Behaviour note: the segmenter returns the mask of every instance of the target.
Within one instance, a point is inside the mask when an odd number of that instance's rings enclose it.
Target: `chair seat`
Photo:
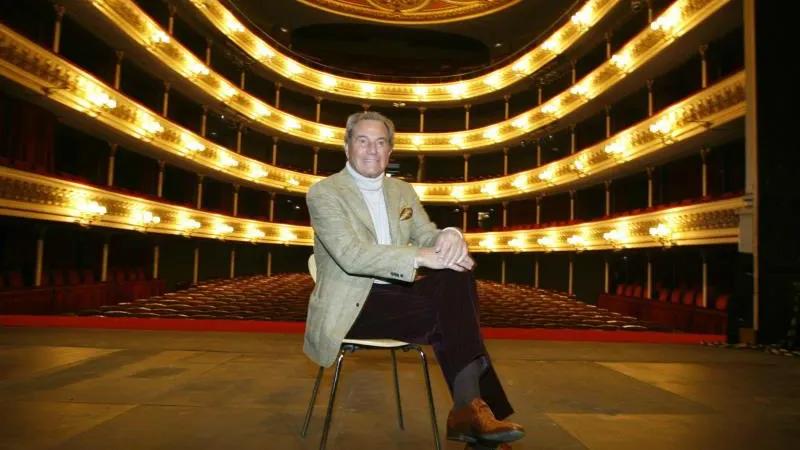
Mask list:
[[[344,339],[343,344],[358,345],[367,347],[382,348],[397,348],[405,346],[409,344],[406,342],[390,339]]]

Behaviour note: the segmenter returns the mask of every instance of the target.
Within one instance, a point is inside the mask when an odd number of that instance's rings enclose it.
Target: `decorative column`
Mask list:
[[[707,161],[707,157],[710,152],[710,148],[701,148],[700,153],[702,164],[702,171],[701,188],[702,196],[704,197],[708,195],[708,183],[707,172],[708,168]]]
[[[170,3],[169,2],[168,7],[169,12],[167,32],[171,37],[174,33],[174,20],[176,13],[176,7],[174,4]]]
[[[575,85],[577,77],[576,66],[576,60],[574,59],[572,60],[571,61],[571,84]]]
[[[232,214],[234,217],[238,217],[238,209],[239,197],[240,185],[238,184],[234,184],[233,187],[234,190],[233,195],[233,210]]]
[[[52,46],[53,53],[58,54],[60,53],[60,46],[61,36],[63,17],[65,13],[65,8],[61,5],[56,4],[54,7],[56,11],[56,18],[54,26],[53,48]]]
[[[201,137],[206,137],[207,129],[208,110],[208,106],[203,105],[202,107],[201,128],[200,133]]]
[[[164,91],[162,101],[162,116],[166,118],[168,114],[169,97],[169,93],[172,85],[168,82],[164,82]]]
[[[110,236],[106,235],[104,241],[102,249],[101,270],[101,282],[107,282],[108,267],[109,247]]]
[[[466,104],[464,105],[465,113],[465,130],[469,130],[470,128],[470,110],[471,106],[470,104]]]
[[[158,162],[159,168],[157,184],[157,197],[161,198],[163,195],[163,186],[165,171],[165,160],[159,160]]]
[[[45,228],[40,226],[37,239],[36,246],[36,261],[35,266],[34,287],[41,287],[42,281],[43,264],[44,250],[44,240]]]
[[[610,285],[610,272],[609,263],[607,258],[605,258],[604,261],[604,293],[607,294],[609,293]]]
[[[210,67],[211,63],[211,58],[212,40],[209,38],[207,38],[206,41],[207,44],[205,56],[205,64]]]
[[[463,155],[464,163],[464,172],[463,174],[465,183],[467,181],[468,181],[469,157],[470,156],[467,152]]]
[[[535,255],[534,274],[534,287],[538,289],[539,287],[539,276],[540,268],[539,255]]]
[[[537,105],[541,105],[542,104],[543,94],[543,88],[542,84],[540,84],[538,85],[537,94]]]
[[[244,67],[245,66],[243,66],[240,73],[240,79],[239,88],[243,91],[245,90],[246,82],[246,71]]]
[[[196,285],[198,282],[199,266],[200,250],[199,246],[196,246],[194,250],[193,273],[192,284]]]
[[[274,221],[275,204],[276,200],[276,193],[271,191],[270,196],[269,217],[269,221],[272,222]]]
[[[653,207],[653,200],[654,194],[653,183],[654,167],[647,167],[648,185],[648,208]]]
[[[424,178],[425,159],[424,155],[420,154],[419,156],[418,154],[418,164],[417,177],[416,181],[418,182],[422,182]]]
[[[116,91],[120,89],[122,69],[122,62],[124,58],[124,52],[119,50],[115,52],[117,58],[115,68],[113,86]]]
[[[282,84],[278,82],[276,83],[275,84],[275,108],[278,109],[280,108],[280,90],[282,86]]]
[[[708,260],[707,255],[703,252],[702,259],[702,307],[706,308],[708,304]]]
[[[508,161],[509,148],[505,147],[507,148],[503,148],[503,172],[504,176],[508,175],[508,171],[509,159]]]
[[[242,153],[243,141],[243,136],[244,124],[243,122],[239,122],[237,126],[236,145],[235,149],[237,153],[241,154]]]
[[[198,173],[197,177],[196,200],[196,204],[195,206],[197,210],[201,209],[202,205],[203,185],[204,175]]]
[[[508,208],[509,202],[507,201],[503,201],[502,204],[502,225],[505,229],[508,225]]]
[[[279,139],[277,136],[273,136],[272,159],[271,161],[272,165],[276,165],[277,163],[278,147],[278,143]]]
[[[575,190],[571,190],[569,191],[570,199],[570,221],[576,220],[575,219],[575,200],[576,192]]]
[[[568,294],[573,296],[574,292],[574,255],[570,255],[569,259],[568,280]]]
[[[542,196],[537,196],[536,199],[536,225],[540,225],[541,213],[541,202]]]
[[[113,143],[109,143],[109,155],[107,171],[107,186],[113,186],[114,181],[115,165],[115,155],[119,144]]]
[[[577,125],[573,124],[570,127],[571,136],[570,139],[571,139],[570,144],[570,154],[574,154],[576,150],[576,136],[575,129],[576,131],[576,126]]]
[[[652,0],[647,0],[648,12],[648,23],[652,23],[653,21],[653,13]]]
[[[701,57],[701,88],[706,89],[708,84],[707,63],[707,53],[708,45],[704,44],[700,46],[699,50]]]
[[[419,107],[420,116],[419,125],[419,130],[420,132],[424,132],[424,120],[426,107]]]
[[[505,285],[506,283],[507,272],[506,255],[504,254],[502,255],[501,264],[501,284]]]
[[[653,271],[652,256],[649,252],[647,256],[648,257],[647,264],[647,275],[646,296],[647,299],[653,299]]]
[[[612,180],[604,180],[605,190],[605,216],[607,217],[611,215],[611,186]]]
[[[610,31],[605,33],[606,51],[606,59],[609,60],[612,58],[612,49],[611,38],[613,33]]]
[[[611,135],[611,117],[610,113],[611,107],[610,105],[606,105],[605,108],[605,137],[610,139]]]
[[[653,115],[654,104],[653,97],[653,88],[654,80],[647,80],[648,100],[648,117]]]
[[[539,168],[542,164],[542,160],[541,156],[542,156],[540,139],[537,139],[536,148],[536,164]]]
[[[272,273],[272,252],[268,250],[267,255],[267,271],[266,275],[267,277],[271,277]]]
[[[463,205],[462,208],[462,229],[465,233],[467,231],[468,219],[468,215],[469,205]]]
[[[229,273],[229,278],[231,279],[235,278],[235,269],[236,255],[236,251],[235,247],[232,247],[230,251]]]
[[[313,148],[313,163],[312,172],[315,176],[318,172],[318,166],[319,152],[320,148],[316,146],[314,147]]]
[[[510,112],[509,108],[510,104],[509,103],[511,95],[507,94],[503,96],[504,100],[504,104],[505,110],[504,108],[505,114],[505,120],[509,120],[509,112]]]
[[[157,244],[154,245],[153,260],[153,269],[152,276],[153,280],[158,279],[159,273],[160,251],[160,246]]]
[[[323,99],[321,96],[317,96],[316,98],[315,96],[316,104],[316,109],[315,118],[316,122],[320,122],[321,118],[321,103]]]

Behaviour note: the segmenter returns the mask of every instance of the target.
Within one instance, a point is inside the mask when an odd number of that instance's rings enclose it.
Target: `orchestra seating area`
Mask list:
[[[666,327],[681,331],[699,333],[724,334],[727,329],[727,308],[731,295],[724,293],[718,295],[715,288],[709,287],[707,292],[708,304],[704,306],[702,290],[697,287],[677,287],[673,289],[662,287],[654,289],[653,299],[646,298],[646,291],[643,286],[636,284],[620,284],[613,295],[602,295],[598,301],[598,306],[602,308]]]
[[[155,295],[98,307],[89,307],[74,311],[75,315],[113,317],[253,320],[286,322],[304,322],[308,299],[314,283],[308,274],[286,273],[268,277],[263,275],[203,282],[181,291]],[[666,331],[665,327],[647,323],[630,316],[590,305],[562,293],[520,285],[477,280],[478,290],[481,301],[482,326],[493,328],[526,328],[646,331]]]

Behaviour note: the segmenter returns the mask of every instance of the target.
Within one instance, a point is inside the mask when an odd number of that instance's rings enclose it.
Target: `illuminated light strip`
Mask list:
[[[369,99],[396,102],[413,102],[427,104],[471,99],[502,90],[518,82],[543,67],[578,41],[594,26],[623,1],[617,0],[588,0],[575,15],[589,20],[578,23],[569,20],[539,46],[506,65],[487,74],[460,81],[441,83],[404,83],[370,82],[375,88]],[[198,14],[245,52],[253,55],[264,54],[266,48],[271,56],[257,59],[264,68],[285,78],[324,93],[331,93],[361,101],[364,93],[361,87],[364,80],[340,76],[315,69],[294,60],[262,40],[248,29],[233,33],[227,25],[227,18],[233,14],[218,0],[188,0],[184,2],[194,8]],[[462,83],[466,88],[461,96],[454,96],[450,89]],[[303,71],[297,74],[286,70],[291,63]],[[520,63],[527,60],[527,64]]]
[[[81,212],[74,199],[80,198],[97,205],[113,205],[94,218],[87,226],[141,231],[142,225],[139,212],[145,209],[161,219],[147,226],[146,232],[156,234],[189,235],[193,237],[272,244],[313,245],[313,231],[311,227],[258,221],[217,214],[140,198],[78,183],[0,166],[0,214],[22,218],[63,222],[77,222],[81,220]],[[677,207],[636,215],[561,227],[486,233],[464,233],[471,251],[528,252],[555,251],[574,251],[575,247],[567,243],[567,238],[575,234],[585,237],[585,250],[604,250],[614,248],[614,244],[603,236],[610,232],[624,227],[627,231],[625,242],[625,248],[661,247],[662,243],[650,233],[650,229],[664,223],[670,228],[673,245],[704,245],[738,243],[738,213],[745,205],[744,196]],[[552,239],[546,248],[537,242],[543,237]]]
[[[727,97],[731,91],[743,89],[744,71],[717,83],[681,102],[599,144],[543,167],[488,180],[463,183],[414,183],[424,202],[448,203],[453,201],[452,192],[458,190],[461,196],[460,201],[471,202],[487,200],[491,198],[512,198],[524,196],[542,190],[543,186],[536,184],[541,172],[573,163],[576,158],[586,158],[585,170],[590,174],[609,169],[617,162],[618,154],[597,164],[591,161],[595,153],[620,147],[618,141],[623,137],[647,131],[665,115],[672,115],[675,111],[688,110],[700,104],[712,104],[717,97]],[[166,121],[158,122],[167,128],[157,135],[148,137],[148,143],[167,153],[201,165],[214,173],[223,173],[253,186],[300,193],[304,193],[322,177],[305,174],[271,166],[235,153]],[[52,67],[72,82],[85,78],[100,87],[102,82],[0,25],[0,37],[5,44],[16,44],[20,50],[10,49],[7,54],[22,51]],[[674,140],[681,141],[681,133],[698,134],[705,131],[706,122],[718,125],[744,115],[744,97],[739,102],[719,110],[712,116],[697,117],[703,122],[694,122],[688,125],[692,129],[672,130]],[[0,59],[0,74],[38,92],[49,89],[55,82],[41,80],[41,71],[36,70],[34,75],[26,71],[27,63],[21,68]],[[130,115],[105,112],[90,115],[108,127],[130,136],[138,136],[138,126],[127,119]],[[47,97],[53,101],[88,114],[89,102],[69,89],[55,89]],[[666,140],[656,144],[647,143],[641,151],[631,147],[623,159],[630,164],[643,154],[650,154],[668,146]],[[115,108],[124,112],[145,110],[141,106],[115,91],[109,90],[109,96],[114,96]],[[578,178],[572,174],[564,176],[554,173],[550,190],[555,186],[566,189]],[[241,162],[235,167],[220,166],[218,157],[213,155],[224,154]],[[490,192],[479,192],[488,183],[496,183]],[[148,113],[147,117],[156,120],[155,114]],[[168,141],[169,135],[180,136]],[[297,183],[286,183],[291,179]]]
[[[579,96],[572,92],[575,88],[569,88],[544,104],[505,121],[483,127],[461,132],[429,133],[396,133],[394,151],[425,152],[429,153],[477,150],[500,146],[550,124],[582,107],[589,100],[604,92],[635,69],[654,58],[675,39],[660,39],[663,31],[647,27],[618,51],[628,57],[626,67],[618,67],[620,58],[605,62],[577,83]],[[276,109],[232,85],[220,75],[212,72],[206,76],[186,78],[200,88],[223,101],[230,107],[253,119],[253,123],[265,127],[268,133],[283,133],[316,146],[330,145],[332,139],[322,135],[323,127],[334,134],[336,141],[341,141],[344,135],[344,128],[322,125],[316,122],[295,117]],[[130,14],[123,16],[120,11],[141,11],[127,0],[94,0],[92,4],[114,25],[122,32],[139,41],[148,41],[148,37],[135,35],[135,26],[130,24]],[[707,18],[732,0],[710,0],[696,10],[691,10],[692,16],[683,18],[683,28],[677,26],[671,30],[671,36],[676,36],[701,23],[701,18]],[[166,66],[174,70],[184,65],[169,59],[176,52],[189,62],[200,61],[189,51],[174,41],[163,45],[169,45],[172,52],[159,51],[157,47],[150,46],[146,49]],[[678,0],[662,14],[670,17],[690,4],[692,0]],[[158,29],[158,25],[142,12],[138,17],[142,23],[148,24],[140,34]],[[448,85],[448,95],[462,97],[467,93],[455,87],[464,87],[464,81]],[[634,48],[643,54],[637,57],[630,58]],[[419,91],[420,85],[408,85],[411,91]],[[359,82],[359,91],[363,97],[363,82]],[[269,114],[261,114],[255,111],[269,111]],[[370,83],[371,89],[375,89],[376,84]],[[422,144],[416,143],[421,135]],[[124,5],[127,9],[113,6]],[[431,95],[431,90],[427,89],[427,95]],[[296,124],[290,128],[285,124]]]

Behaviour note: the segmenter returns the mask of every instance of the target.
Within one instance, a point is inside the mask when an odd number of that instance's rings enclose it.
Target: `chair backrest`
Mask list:
[[[308,269],[313,281],[316,283],[316,267],[315,256],[312,252],[308,260]]]

